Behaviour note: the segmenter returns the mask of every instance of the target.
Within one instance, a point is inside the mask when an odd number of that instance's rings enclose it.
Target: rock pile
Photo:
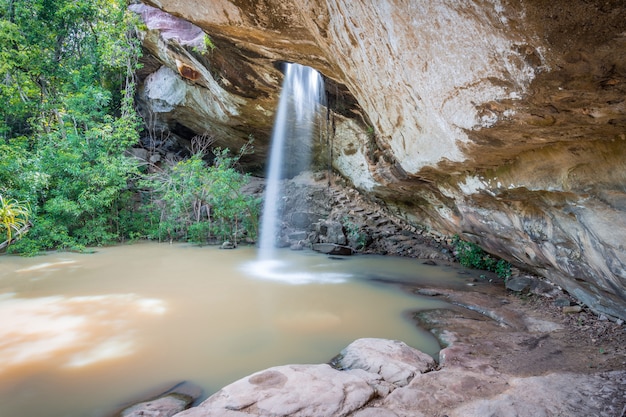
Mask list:
[[[314,173],[306,172],[284,184],[285,191],[280,208],[283,220],[279,240],[279,246],[295,249],[310,248],[318,243],[321,252],[328,253],[329,245],[337,245],[343,248],[340,254],[348,254],[353,252],[370,253],[452,261],[453,257],[449,243],[440,235],[432,234],[421,228],[410,225],[409,221],[394,214],[377,200],[369,199],[354,189],[345,186],[340,178],[324,173]]]

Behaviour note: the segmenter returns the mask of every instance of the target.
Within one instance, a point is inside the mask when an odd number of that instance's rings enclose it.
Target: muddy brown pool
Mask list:
[[[77,417],[106,415],[118,405],[148,390],[185,380],[201,385],[208,394],[241,377],[270,366],[292,363],[325,363],[354,339],[368,337],[396,338],[436,357],[439,348],[435,339],[402,315],[406,311],[442,307],[440,302],[411,295],[391,285],[381,284],[379,280],[396,280],[426,285],[441,284],[451,287],[463,285],[463,280],[454,269],[424,265],[418,260],[372,256],[359,256],[337,259],[310,252],[281,252],[277,266],[256,262],[255,248],[228,250],[179,244],[143,243],[99,249],[93,254],[56,253],[33,258],[0,256],[0,417]]]

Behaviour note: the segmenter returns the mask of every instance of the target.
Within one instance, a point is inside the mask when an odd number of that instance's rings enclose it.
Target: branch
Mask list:
[[[20,236],[28,231],[28,230],[33,225],[29,222],[21,228],[20,229],[16,231],[15,237],[13,239],[4,241],[5,242],[0,243],[0,250],[4,249],[17,240]]]

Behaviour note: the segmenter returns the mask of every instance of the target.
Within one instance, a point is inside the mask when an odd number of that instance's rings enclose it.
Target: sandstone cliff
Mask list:
[[[149,123],[147,143],[163,149],[202,133],[216,137],[219,145],[237,148],[254,136],[256,152],[243,161],[251,171],[262,172],[282,78],[280,67],[282,62],[296,62],[314,67],[324,74],[331,118],[327,134],[319,136],[317,164],[329,163],[362,191],[376,195],[403,213],[407,221],[475,241],[488,251],[554,281],[596,311],[626,320],[626,18],[626,6],[622,1],[542,0],[443,0],[431,1],[263,0],[252,2],[237,0],[148,0],[133,7],[147,23],[143,41],[146,51],[138,105]]]

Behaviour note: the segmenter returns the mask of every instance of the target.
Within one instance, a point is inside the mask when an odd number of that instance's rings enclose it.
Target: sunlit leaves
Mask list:
[[[21,229],[27,225],[30,214],[30,210],[27,204],[19,202],[13,199],[5,199],[0,193],[0,233],[3,233],[6,237],[6,242],[10,244],[15,233],[19,233]]]

